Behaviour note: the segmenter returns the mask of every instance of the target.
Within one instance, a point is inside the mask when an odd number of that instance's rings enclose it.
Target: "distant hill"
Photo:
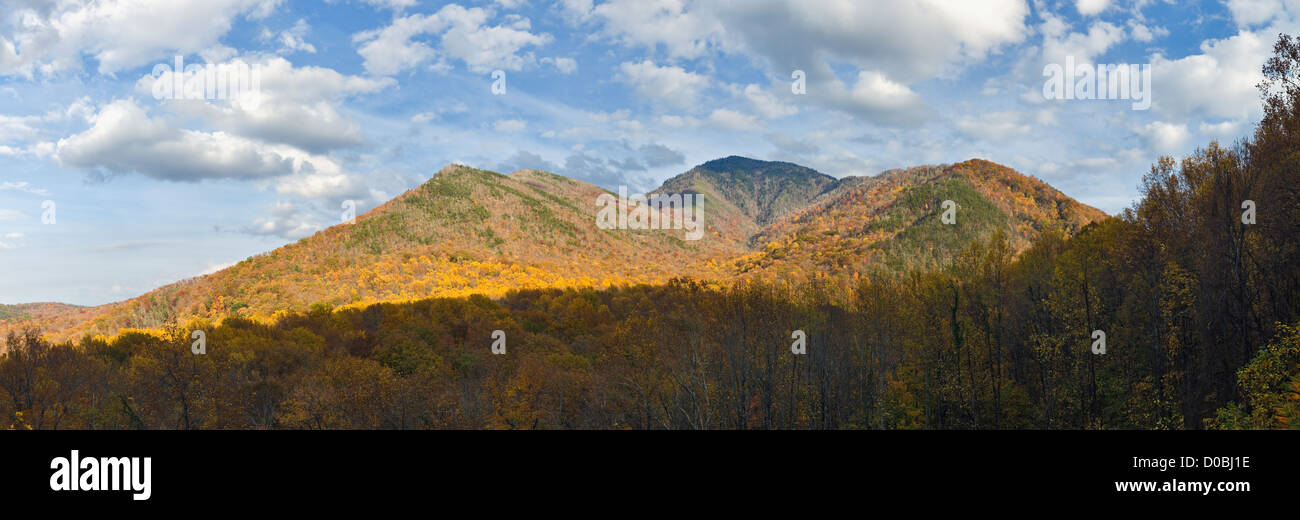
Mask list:
[[[39,302],[8,305],[0,303],[0,323],[25,321],[44,318],[83,308],[82,306],[50,302]]]
[[[539,170],[521,170],[508,175],[456,165],[448,166],[421,185],[347,223],[341,224],[218,272],[168,285],[133,299],[94,308],[49,308],[43,312],[7,311],[44,326],[52,338],[74,338],[86,333],[113,333],[122,328],[146,328],[189,317],[273,317],[277,312],[304,310],[316,302],[335,306],[478,294],[496,298],[514,289],[604,286],[628,283],[661,283],[678,276],[720,281],[746,276],[848,276],[877,271],[898,272],[942,266],[973,240],[985,240],[1002,230],[1014,251],[1022,250],[1045,228],[1056,227],[1068,234],[1106,215],[1070,198],[1042,182],[984,160],[888,171],[873,177],[835,178],[799,165],[733,156],[702,164],[668,180],[651,194],[703,194],[705,234],[700,240],[687,240],[683,230],[599,229],[595,224],[598,198],[609,190]],[[944,199],[958,203],[957,226],[939,222]]]

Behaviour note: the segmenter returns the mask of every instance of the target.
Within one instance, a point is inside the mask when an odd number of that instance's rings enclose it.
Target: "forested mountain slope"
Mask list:
[[[1022,250],[1045,228],[1059,228],[1068,234],[1105,215],[1068,198],[1044,183],[986,161],[888,171],[873,177],[834,178],[803,166],[733,156],[704,163],[670,179],[648,196],[690,194],[697,197],[703,232],[695,241],[682,229],[601,229],[596,223],[599,196],[616,194],[593,185],[541,171],[524,169],[507,175],[456,165],[445,167],[425,183],[358,217],[218,272],[172,284],[124,302],[32,317],[54,338],[76,338],[88,333],[112,334],[123,328],[148,328],[193,317],[216,319],[231,316],[270,318],[280,312],[303,311],[316,302],[336,306],[479,294],[496,298],[512,290],[664,282],[678,275],[723,282],[734,277],[767,276],[796,280],[829,275],[846,278],[877,271],[900,272],[944,266],[966,245],[1004,232],[1014,252]],[[956,225],[940,224],[944,199],[958,203]]]

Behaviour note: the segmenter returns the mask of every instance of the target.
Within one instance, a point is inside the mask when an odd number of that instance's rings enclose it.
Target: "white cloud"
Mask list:
[[[1029,11],[1025,0],[996,0],[977,2],[962,0],[923,0],[907,2],[884,0],[752,0],[741,2],[693,2],[686,0],[613,0],[594,7],[587,1],[565,2],[565,10],[576,23],[598,23],[601,34],[624,45],[666,54],[672,58],[698,58],[710,52],[747,55],[767,62],[773,72],[785,78],[794,70],[806,71],[809,101],[864,117],[879,124],[913,124],[925,118],[928,110],[908,84],[942,75],[1024,39],[1029,30],[1024,23]],[[857,85],[846,86],[830,67],[832,62],[852,64],[862,69]],[[757,111],[767,117],[777,117],[790,109],[767,103],[768,99],[751,99]],[[903,106],[889,106],[875,94],[885,94],[888,100],[904,102]],[[690,107],[678,97],[675,107]]]
[[[23,64],[23,59],[18,56],[14,43],[3,36],[0,36],[0,75],[5,75],[19,72],[20,68]]]
[[[1223,119],[1255,119],[1260,112],[1257,84],[1262,80],[1261,67],[1271,52],[1271,44],[1255,33],[1243,32],[1226,39],[1204,41],[1200,47],[1201,53],[1171,60],[1158,53],[1152,57],[1153,108],[1167,118],[1173,120],[1187,120],[1199,115]]]
[[[720,25],[708,11],[708,7],[694,10],[690,7],[701,7],[703,3],[692,3],[685,0],[612,0],[591,8],[591,2],[587,2],[582,17],[593,16],[603,22],[603,34],[629,46],[653,49],[662,45],[668,55],[674,57],[694,58],[702,56],[708,50],[709,42],[720,29]],[[569,2],[570,9],[581,3]]]
[[[1156,121],[1138,129],[1137,132],[1145,137],[1150,148],[1159,154],[1170,155],[1176,155],[1184,152],[1190,140],[1190,134],[1186,125]]]
[[[852,63],[862,68],[877,69],[908,81],[933,76],[952,63],[980,57],[1002,45],[1021,41],[1027,32],[1024,21],[1030,10],[1024,0],[923,0],[904,2],[889,0],[751,0],[740,2],[692,2],[685,0],[612,0],[590,9],[590,2],[567,2],[566,7],[580,19],[598,19],[603,34],[626,45],[654,50],[662,48],[669,57],[698,58],[714,46],[725,52],[748,54],[766,59],[776,71],[786,74],[795,69],[814,70],[830,59]],[[916,34],[928,35],[918,41]]]
[[[417,5],[418,0],[361,0],[365,3],[378,7],[398,11]]]
[[[0,208],[0,221],[8,221],[19,220],[28,218],[27,215],[17,210]]]
[[[786,103],[770,92],[765,91],[755,84],[750,84],[745,86],[742,92],[744,96],[758,112],[766,118],[772,119],[794,115],[798,112],[797,107],[792,104]]]
[[[260,89],[236,100],[175,100],[164,102],[164,108],[181,116],[204,120],[216,128],[237,135],[268,142],[286,144],[305,150],[319,153],[330,149],[361,144],[363,137],[359,125],[339,112],[337,108],[349,96],[378,92],[396,84],[391,78],[367,78],[343,75],[329,68],[317,67],[295,67],[283,57],[269,57],[260,62],[248,64],[260,73]],[[154,83],[173,81],[172,72],[167,72],[156,78],[151,75],[142,76],[135,87],[138,93],[151,96]],[[195,74],[184,74],[182,81],[188,81]],[[244,60],[236,59],[230,64],[245,64]]]
[[[661,115],[656,118],[656,121],[661,125],[673,128],[686,128],[699,126],[700,122],[698,119],[690,116],[666,115]]]
[[[1076,8],[1080,15],[1087,16],[1093,16],[1098,14],[1105,10],[1111,4],[1111,0],[1076,0]]]
[[[255,219],[251,225],[243,227],[241,231],[248,234],[268,236],[275,236],[290,239],[297,239],[309,236],[323,227],[313,219],[305,215],[295,206],[291,202],[278,201],[267,209],[269,215]],[[217,266],[211,273],[224,267]]]
[[[40,188],[32,187],[27,181],[5,181],[0,183],[0,191],[10,190],[13,191],[20,191],[37,195],[48,195],[50,191]]]
[[[921,96],[903,84],[891,80],[880,72],[863,71],[858,74],[857,80],[851,87],[836,79],[817,85],[809,85],[808,90],[810,95],[816,95],[829,106],[852,113],[874,123],[892,126],[909,126],[917,124],[928,118],[932,112]]]
[[[1094,22],[1088,28],[1087,32],[1058,33],[1055,27],[1045,28],[1041,54],[1044,63],[1053,63],[1064,64],[1066,57],[1073,57],[1076,64],[1090,64],[1100,55],[1125,39],[1125,30],[1108,22]],[[1037,72],[1043,69],[1038,65]]]
[[[557,70],[563,74],[571,74],[575,72],[578,66],[576,61],[572,58],[556,57],[545,57],[540,60],[542,64],[550,64],[556,67]]]
[[[371,200],[382,196],[380,192],[369,187],[364,176],[347,172],[334,162],[322,160],[318,162],[324,167],[317,171],[307,171],[280,179],[275,188],[276,192],[287,195],[293,195],[306,199],[323,199],[331,201],[340,201],[345,199],[362,200]]]
[[[1226,144],[1242,137],[1241,129],[1243,125],[1241,121],[1223,121],[1218,123],[1201,122],[1198,128],[1201,134]]]
[[[1293,13],[1300,12],[1300,3],[1293,0],[1226,0],[1224,3],[1232,15],[1234,21],[1241,27],[1261,25],[1286,16],[1288,10]]]
[[[954,121],[955,128],[970,137],[980,139],[987,139],[993,141],[1004,141],[1010,138],[1027,134],[1032,130],[1032,126],[1025,121],[1022,113],[1009,111],[1000,111],[960,117]]]
[[[38,122],[40,118],[33,116],[12,116],[0,114],[0,143],[14,143],[21,139],[26,138],[36,133],[35,129],[32,125]]]
[[[299,19],[294,26],[281,32],[276,39],[281,46],[280,53],[287,54],[299,51],[309,53],[316,53],[315,46],[305,41],[305,37],[310,30],[310,26],[303,19]]]
[[[199,273],[200,276],[212,274],[233,266],[237,264],[237,261],[236,261],[222,263],[214,262],[208,262],[208,266],[203,271]]]
[[[723,128],[731,130],[743,131],[760,129],[757,119],[753,116],[726,109],[716,109],[709,115],[709,121],[714,124]]]
[[[620,64],[617,79],[633,87],[640,96],[680,108],[693,109],[701,92],[709,83],[706,77],[685,70],[676,66],[659,66],[648,59],[641,62],[625,62]]]
[[[508,119],[504,120],[498,120],[494,122],[493,127],[497,132],[508,133],[516,133],[523,132],[525,129],[527,124],[524,120],[518,119]]]
[[[1169,32],[1166,28],[1157,26],[1153,27],[1144,24],[1135,20],[1129,20],[1128,25],[1131,37],[1138,42],[1148,43],[1152,42],[1155,38],[1167,36]]]
[[[451,3],[433,14],[416,14],[395,19],[392,24],[381,29],[364,31],[353,36],[353,41],[359,45],[358,52],[365,60],[363,65],[368,72],[379,75],[392,75],[432,60],[434,68],[446,68],[445,58],[462,60],[472,72],[485,73],[494,69],[519,70],[535,61],[531,53],[519,54],[524,47],[549,45],[553,38],[546,34],[533,34],[528,19],[512,15],[506,17],[506,24],[493,26],[485,25],[492,13],[482,8],[466,8]],[[428,42],[415,38],[440,34],[440,47],[436,48]]]
[[[726,26],[725,45],[728,50],[739,49],[765,57],[782,76],[796,69],[808,70],[811,81],[820,78],[815,72],[830,59],[851,63],[863,69],[879,70],[905,82],[932,77],[951,65],[981,57],[1003,45],[1021,41],[1027,32],[1024,20],[1029,12],[1024,0],[996,0],[980,2],[957,0],[926,0],[903,2],[886,0],[840,1],[756,0],[724,4],[716,15]],[[780,30],[781,38],[772,38],[773,30]],[[916,34],[927,34],[926,38],[915,38]]]
[[[84,132],[59,140],[54,154],[57,164],[96,173],[109,172],[119,174],[134,172],[160,179],[176,181],[194,181],[210,178],[258,179],[284,176],[296,173],[307,175],[327,175],[340,173],[341,168],[329,158],[311,155],[293,147],[270,145],[224,132],[206,132],[177,128],[166,119],[152,118],[132,100],[116,100],[104,106],[91,118],[92,126]]]
[[[60,2],[32,7],[20,7],[12,14],[22,22],[17,25],[13,41],[0,41],[0,73],[31,75],[35,68],[51,73],[63,70],[79,70],[83,55],[98,61],[98,72],[108,74],[166,59],[173,54],[192,54],[217,45],[239,16],[254,18],[268,14],[280,0],[104,0],[95,2]],[[14,55],[14,46],[21,51]]]

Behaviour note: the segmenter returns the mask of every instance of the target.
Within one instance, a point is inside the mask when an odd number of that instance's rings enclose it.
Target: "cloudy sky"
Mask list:
[[[97,304],[120,300],[272,249],[339,221],[343,200],[354,200],[360,213],[420,183],[449,162],[506,172],[537,167],[605,186],[646,190],[700,162],[732,154],[804,164],[834,176],[873,175],[889,168],[987,158],[1039,177],[1083,202],[1115,214],[1133,201],[1139,178],[1160,154],[1180,156],[1211,140],[1230,142],[1247,134],[1261,112],[1255,85],[1278,32],[1300,33],[1300,0],[701,0],[465,0],[455,3],[379,0],[292,1],[288,0],[0,0],[0,303],[43,301]],[[1070,57],[1079,63],[1148,64],[1152,69],[1151,110],[1137,111],[1125,100],[1044,100],[1043,67]],[[261,74],[257,93],[237,99],[157,99],[155,86],[179,56],[188,64],[250,64]],[[803,71],[806,94],[792,93],[792,73]],[[53,201],[53,224],[44,224],[45,201]]]

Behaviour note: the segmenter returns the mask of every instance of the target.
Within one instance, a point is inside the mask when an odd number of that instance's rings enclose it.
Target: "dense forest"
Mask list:
[[[266,319],[232,318],[174,323],[162,330],[125,330],[113,337],[89,336],[74,342],[51,343],[37,329],[9,333],[0,367],[0,426],[15,428],[824,428],[1031,428],[1110,429],[1288,428],[1300,413],[1300,106],[1300,42],[1282,35],[1264,69],[1263,117],[1252,137],[1227,147],[1212,142],[1180,162],[1164,157],[1142,178],[1142,199],[1121,215],[1089,224],[1073,236],[1048,228],[1019,255],[1002,232],[968,245],[944,268],[864,274],[849,284],[830,277],[795,281],[756,279],[723,283],[680,278],[665,284],[512,291],[495,300],[481,295],[337,308],[324,304]],[[504,354],[494,354],[495,330],[505,331]],[[199,330],[204,354],[192,354]],[[791,352],[801,340],[806,354]]]

